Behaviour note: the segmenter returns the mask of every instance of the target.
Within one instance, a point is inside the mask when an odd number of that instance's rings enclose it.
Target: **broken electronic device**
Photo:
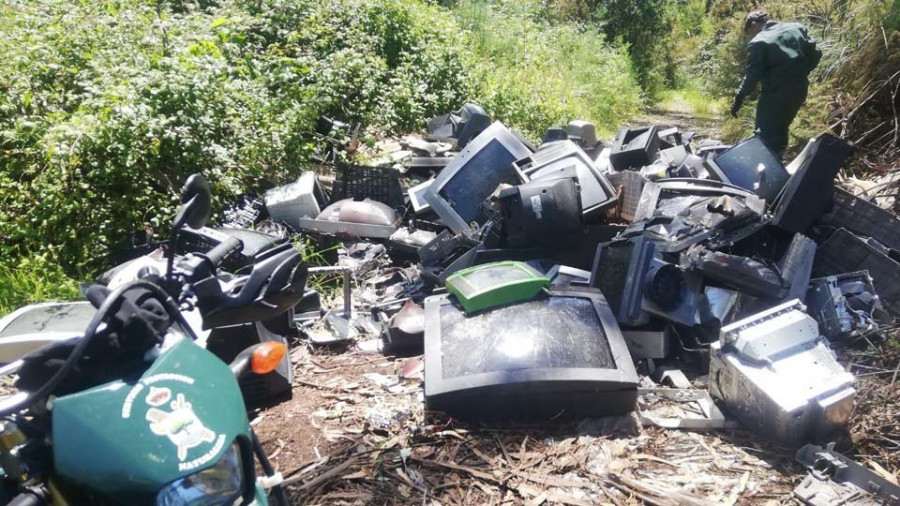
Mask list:
[[[639,326],[647,323],[650,313],[667,318],[683,325],[691,326],[697,323],[697,312],[701,299],[702,278],[663,260],[654,243],[645,237],[638,236],[631,239],[602,244],[598,246],[592,271],[591,286],[598,288],[609,298],[610,305],[618,321],[624,325]]]
[[[548,180],[536,180],[514,187],[501,190],[498,197],[503,216],[503,234],[509,247],[543,246],[548,248],[559,249],[578,239],[583,230],[583,217],[581,209],[581,196],[577,179],[573,177]]]
[[[643,167],[652,163],[656,157],[659,149],[658,127],[651,126],[636,129],[622,128],[617,133],[610,154],[610,162],[613,168],[618,171],[627,170],[639,170]]]
[[[582,211],[586,216],[592,216],[616,204],[617,197],[614,189],[604,175],[600,173],[593,161],[580,147],[570,140],[551,143],[529,156],[518,160],[514,163],[515,167],[522,172],[524,178],[533,180],[556,179],[562,177],[570,177],[567,173],[560,174],[560,172],[573,166],[580,187]]]
[[[523,302],[499,307],[468,316],[445,295],[428,297],[425,303],[426,318],[425,339],[425,396],[427,408],[464,419],[574,419],[622,414],[632,411],[635,407],[638,377],[620,331],[602,295],[597,290],[585,289],[572,290],[554,289]]]
[[[775,154],[765,145],[761,138],[754,136],[739,143],[708,161],[709,167],[715,178],[723,182],[732,184],[755,192],[769,204],[773,203],[786,184],[790,176]]]
[[[855,397],[852,374],[845,372],[820,334],[816,321],[804,312],[805,306],[795,299],[721,328],[719,340],[710,345],[710,392],[714,397],[723,401],[727,409],[749,429],[757,430],[787,445],[797,445],[825,438],[848,423]]]
[[[502,184],[517,185],[525,182],[513,167],[513,162],[530,155],[531,151],[501,123],[495,122],[469,143],[439,174],[423,194],[424,199],[452,231],[471,236],[475,233],[471,225],[479,216],[481,203],[488,197]]]
[[[382,203],[369,199],[359,200],[348,198],[334,203],[325,208],[315,219],[305,218],[296,219],[299,229],[337,236],[348,237],[388,238],[395,232],[400,221],[400,217],[393,209]]]

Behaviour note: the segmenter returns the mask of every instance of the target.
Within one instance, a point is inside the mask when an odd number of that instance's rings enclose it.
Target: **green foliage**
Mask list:
[[[10,0],[0,3],[0,168],[0,257],[6,267],[36,255],[70,273],[92,273],[106,266],[133,234],[163,235],[175,210],[180,187],[190,173],[200,172],[210,180],[218,207],[238,192],[258,190],[296,175],[310,163],[315,122],[321,115],[364,124],[366,136],[422,129],[426,118],[457,108],[468,99],[481,103],[495,117],[537,138],[550,126],[576,119],[593,120],[605,134],[639,111],[642,101],[632,62],[627,51],[640,44],[614,46],[591,22],[570,20],[541,0],[447,1],[452,10],[421,0],[105,0],[94,2],[57,0]]]
[[[420,126],[424,118],[458,105],[471,93],[462,55],[463,42],[451,15],[436,7],[412,0],[344,0],[324,3],[311,0],[224,0],[213,2],[129,0],[90,2],[55,0],[8,0],[0,6],[0,104],[0,253],[7,263],[35,252],[60,263],[70,272],[97,269],[134,231],[163,232],[174,210],[179,187],[189,173],[200,172],[209,178],[219,203],[235,193],[283,180],[307,163],[311,149],[308,135],[320,114],[362,122],[373,130],[402,130]]]
[[[51,300],[74,300],[79,298],[79,290],[77,282],[66,276],[59,267],[39,256],[24,257],[13,265],[0,264],[0,315],[4,315],[26,304]]]
[[[659,94],[659,99],[660,109],[707,120],[717,119],[724,112],[725,107],[721,100],[712,99],[700,90],[695,88],[683,88],[675,90],[665,90]]]
[[[673,52],[672,13],[680,9],[680,5],[686,2],[692,7],[698,2],[693,0],[555,0],[546,3],[553,6],[546,15],[571,21],[594,22],[609,40],[627,51],[638,81],[647,96],[653,99],[665,88],[676,85],[677,71],[675,56]],[[705,5],[705,0],[699,1]]]
[[[603,133],[611,133],[625,118],[632,117],[640,110],[642,98],[626,53],[608,44],[593,25],[555,19],[552,12],[539,0],[499,0],[495,2],[480,0],[460,0],[454,11],[469,34],[476,98],[492,115],[539,139],[548,127],[564,124],[573,119],[585,119],[595,122]]]
[[[669,40],[671,55],[673,84],[676,89],[690,89],[699,88],[702,84],[697,76],[706,75],[698,65],[698,55],[704,42],[711,39],[714,34],[714,26],[712,20],[707,11],[708,4],[707,0],[673,0],[668,3],[667,15],[671,29]]]
[[[641,85],[652,98],[664,88],[675,84],[675,68],[670,49],[671,24],[666,15],[669,0],[603,0],[595,2],[594,16],[601,24],[604,32],[610,40],[618,41],[626,46]]]

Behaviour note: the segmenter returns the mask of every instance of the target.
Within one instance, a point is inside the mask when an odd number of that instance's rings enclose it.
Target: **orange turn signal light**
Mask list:
[[[251,359],[251,369],[256,374],[265,374],[274,371],[283,358],[287,351],[287,346],[281,342],[264,342],[253,351]]]

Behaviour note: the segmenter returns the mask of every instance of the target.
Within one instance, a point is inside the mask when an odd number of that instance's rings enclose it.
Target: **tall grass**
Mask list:
[[[41,257],[31,257],[22,259],[14,266],[0,262],[0,316],[5,315],[17,308],[26,304],[54,300],[74,300],[80,298],[78,283],[66,275],[60,267],[45,260]]]
[[[542,136],[546,128],[576,119],[593,121],[603,135],[610,135],[619,124],[640,111],[644,99],[625,48],[615,48],[605,40],[594,25],[574,22],[554,21],[544,2],[533,0],[513,1],[460,0],[453,11],[467,32],[472,51],[470,55],[478,100],[495,117],[535,137]]]
[[[666,90],[659,93],[659,105],[664,110],[685,113],[703,119],[713,119],[718,117],[725,111],[725,106],[722,100],[713,98],[701,90],[695,87],[686,87],[681,89]]]

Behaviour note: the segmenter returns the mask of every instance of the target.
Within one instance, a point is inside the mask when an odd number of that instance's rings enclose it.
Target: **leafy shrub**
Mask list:
[[[590,22],[595,24],[608,40],[625,49],[630,57],[638,82],[648,96],[655,99],[658,93],[668,86],[674,85],[676,77],[676,64],[672,50],[672,12],[683,0],[553,0],[549,15],[572,21]],[[693,0],[687,0],[692,4],[697,2]]]
[[[80,297],[78,284],[63,273],[59,266],[39,256],[24,257],[13,265],[0,264],[0,315],[4,315],[23,305],[36,302],[74,300]]]
[[[675,85],[674,64],[670,48],[671,24],[667,16],[667,6],[670,0],[605,0],[596,2],[594,17],[602,23],[604,32],[610,40],[620,41],[627,45],[627,49],[636,70],[639,82],[645,91],[652,97],[667,86]]]
[[[258,190],[297,175],[311,160],[315,122],[322,115],[363,124],[367,135],[422,129],[424,120],[473,100],[482,103],[491,114],[537,137],[549,126],[578,118],[593,120],[606,132],[638,111],[641,101],[627,53],[610,45],[592,25],[549,20],[540,1],[460,2],[455,12],[421,0],[213,0],[70,2],[63,0],[7,0],[0,7],[0,159],[0,257],[5,266],[36,255],[51,264],[57,261],[69,274],[89,274],[107,266],[134,234],[163,235],[175,209],[181,184],[190,173],[203,173],[211,182],[217,207],[236,193]],[[471,18],[466,12],[483,12],[482,18]]]
[[[159,2],[147,0],[72,3],[62,0],[10,0],[0,5],[0,53],[0,205],[0,254],[8,262],[35,252],[73,272],[97,269],[138,228],[151,233],[166,229],[182,180],[195,171],[209,177],[219,202],[237,192],[284,180],[308,161],[311,147],[308,135],[320,114],[360,121],[374,129],[399,130],[420,126],[424,118],[458,105],[469,94],[459,33],[450,14],[413,0],[345,0],[325,3],[308,0],[223,0],[219,2]]]

